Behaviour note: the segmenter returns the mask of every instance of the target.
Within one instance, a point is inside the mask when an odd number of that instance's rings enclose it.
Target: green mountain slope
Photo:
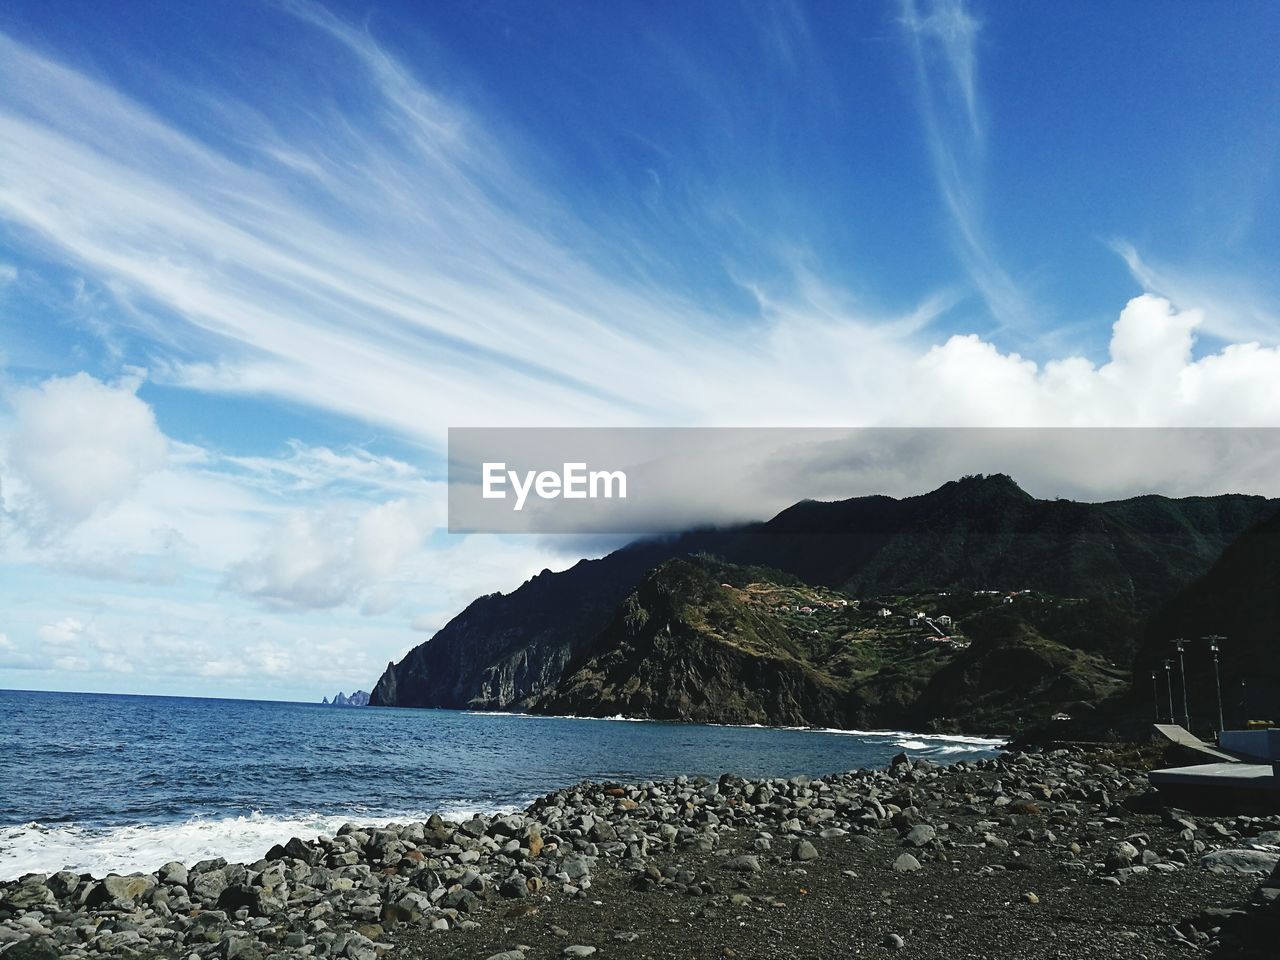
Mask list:
[[[831,590],[767,578],[769,571],[733,567],[713,558],[668,561],[653,571],[619,607],[610,623],[568,668],[557,688],[531,706],[538,712],[601,716],[617,715],[708,722],[835,726],[910,726],[943,729],[1013,730],[1022,716],[1047,718],[1053,711],[1107,699],[1126,688],[1126,672],[1097,656],[1073,649],[1043,635],[1026,621],[1046,608],[1058,609],[1061,623],[1089,609],[1091,602],[1038,598],[1007,606],[997,597],[982,597],[965,626],[966,639],[957,644],[941,639],[912,613],[952,598],[933,595],[907,598],[897,614],[884,618]]]
[[[1206,572],[1229,542],[1280,507],[1275,501],[1243,496],[1181,499],[1146,497],[1100,504],[1035,500],[1005,476],[963,478],[917,498],[864,497],[833,503],[801,502],[767,522],[637,543],[557,574],[544,572],[511,593],[478,598],[429,640],[386,669],[370,697],[373,705],[519,709],[553,702],[566,675],[578,669],[602,633],[615,625],[618,608],[654,568],[670,559],[710,552],[733,564],[770,567],[774,584],[789,577],[857,599],[944,591],[960,597],[984,590],[1009,591],[1027,588],[1057,596],[1089,599],[1087,610],[1071,612],[1068,623],[1028,622],[1033,631],[1107,663],[1127,663],[1141,639],[1141,621],[1189,582]],[[863,687],[830,714],[863,724],[894,716],[910,723],[941,722],[941,713],[918,706],[919,693],[933,675],[908,654],[876,667],[876,683],[805,657],[786,667],[795,703],[828,703],[830,696],[800,668],[816,670],[825,678]],[[781,709],[760,722],[785,722],[799,713]],[[621,689],[616,668],[601,689]],[[628,642],[659,644],[662,638],[636,636]],[[781,691],[769,703],[779,706],[786,699]],[[1043,616],[1064,616],[1046,608]]]

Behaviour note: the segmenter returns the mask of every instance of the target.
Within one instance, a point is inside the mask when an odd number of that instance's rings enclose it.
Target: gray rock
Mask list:
[[[1214,873],[1223,874],[1246,874],[1269,875],[1280,863],[1280,853],[1259,850],[1239,849],[1215,850],[1200,859],[1201,866]]]
[[[905,948],[905,939],[896,933],[890,933],[884,937],[884,945],[890,949],[895,950],[899,950]]]
[[[228,885],[227,875],[224,868],[218,868],[199,873],[190,881],[190,889],[192,896],[202,902],[216,902]]]
[[[28,939],[15,944],[3,953],[3,957],[7,960],[61,960],[62,954],[52,942],[46,936]]]
[[[81,881],[79,875],[69,871],[59,871],[48,878],[47,885],[57,898],[63,900],[72,898],[80,887]]]
[[[561,870],[569,876],[570,880],[577,880],[584,876],[588,876],[590,872],[590,864],[584,857],[574,856],[570,856],[565,858],[561,865]]]
[[[121,876],[112,874],[105,877],[101,882],[103,887],[112,899],[139,901],[157,887],[155,877],[147,875],[139,875]]]
[[[917,871],[921,869],[921,865],[918,859],[909,853],[902,853],[893,863],[892,868],[895,872],[904,873],[908,873]]]
[[[263,955],[251,936],[239,936],[225,941],[222,956],[229,960],[263,960]]]
[[[592,956],[597,952],[597,948],[589,945],[571,945],[564,948],[561,952],[563,956],[573,958],[584,958]]]
[[[99,950],[105,953],[114,951],[124,946],[133,944],[142,938],[137,930],[122,930],[118,931],[105,933],[99,936],[96,941]]]
[[[807,840],[800,840],[795,846],[793,852],[793,859],[800,861],[810,861],[818,858],[818,852],[811,842]]]
[[[348,940],[343,953],[349,960],[377,960],[377,953],[375,945],[370,939],[359,934],[353,934]]]
[[[759,858],[753,855],[739,855],[728,860],[725,865],[727,869],[739,872],[750,873],[760,873],[762,869],[760,863]]]
[[[1108,870],[1115,871],[1128,867],[1140,856],[1138,849],[1132,844],[1126,841],[1122,841],[1113,845],[1107,852],[1105,863]]]
[[[55,903],[55,898],[53,893],[46,884],[44,875],[35,875],[24,880],[8,891],[3,899],[5,903],[18,910],[28,910]]]
[[[921,823],[914,826],[907,834],[905,838],[905,842],[912,847],[921,848],[926,846],[933,842],[936,838],[936,829],[930,825]]]

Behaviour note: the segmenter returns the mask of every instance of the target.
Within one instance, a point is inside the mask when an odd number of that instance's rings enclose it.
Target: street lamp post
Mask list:
[[[1189,732],[1191,729],[1188,701],[1187,680],[1184,657],[1184,641],[1181,637],[1173,641],[1178,655],[1181,688],[1184,711],[1184,726]]]
[[[1172,723],[1174,719],[1174,711],[1171,673],[1172,661],[1167,659],[1163,661],[1166,678],[1170,722]]]
[[[1213,660],[1213,664],[1218,715],[1218,731],[1220,732],[1225,729],[1222,701],[1219,668],[1219,643],[1227,638],[1221,635],[1213,634],[1201,638],[1209,642]]]
[[[1153,687],[1153,705],[1156,723],[1160,723],[1162,719],[1158,699],[1158,690],[1157,673],[1152,671],[1151,676]]]

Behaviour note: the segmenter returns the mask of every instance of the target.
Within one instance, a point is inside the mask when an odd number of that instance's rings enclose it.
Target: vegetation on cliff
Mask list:
[[[797,504],[767,522],[637,543],[556,574],[545,571],[513,592],[479,598],[428,641],[388,666],[371,695],[375,705],[531,710],[757,723],[993,729],[1043,721],[1060,710],[1082,717],[1127,686],[1134,654],[1150,645],[1148,621],[1212,568],[1229,544],[1280,509],[1276,501],[1237,495],[1178,499],[1150,496],[1097,504],[1033,498],[1004,476],[962,478],[925,495],[900,499],[881,496]],[[938,610],[964,623],[965,645],[920,643],[938,631],[908,626],[903,609],[947,598]],[[892,618],[872,618],[881,608],[896,611]]]

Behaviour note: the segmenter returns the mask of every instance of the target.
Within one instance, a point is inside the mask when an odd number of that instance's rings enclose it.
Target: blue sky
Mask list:
[[[0,686],[313,698],[363,684],[472,598],[573,559],[544,540],[447,537],[442,531],[442,443],[450,425],[1280,425],[1277,153],[1280,149],[1280,76],[1270,66],[1280,35],[1280,10],[1268,3],[1235,4],[1229,17],[1204,4],[756,3],[90,3],[11,0],[0,13],[0,489],[4,512]]]

